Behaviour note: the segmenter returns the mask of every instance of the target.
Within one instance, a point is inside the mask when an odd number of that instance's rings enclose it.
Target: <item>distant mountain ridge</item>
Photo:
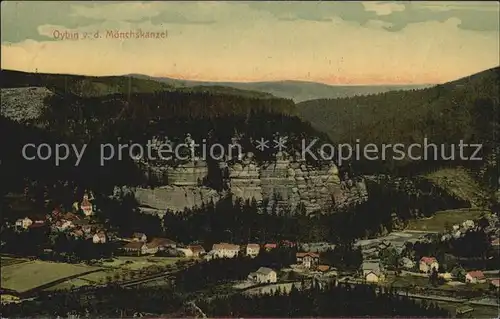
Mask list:
[[[112,76],[88,76],[69,74],[30,73],[12,70],[1,70],[2,88],[31,87],[47,87],[54,91],[70,93],[80,96],[100,96],[119,93],[147,93],[165,91],[175,91],[199,93],[222,94],[258,98],[281,98],[290,99],[297,103],[309,100],[339,98],[370,95],[392,91],[420,89],[428,87],[432,85],[329,85],[321,83],[291,80],[262,82],[209,82],[184,80],[135,74]]]
[[[282,98],[291,99],[296,103],[314,99],[350,97],[360,95],[368,95],[382,93],[390,91],[419,89],[432,86],[432,84],[416,85],[329,85],[321,83],[313,82],[291,80],[258,82],[211,82],[184,80],[162,77],[155,77],[139,74],[130,74],[126,76],[144,79],[158,81],[174,87],[196,88],[207,87],[228,87],[241,90],[254,91],[272,94],[274,96]]]
[[[273,95],[265,92],[246,90],[232,87],[216,86],[176,86],[151,78],[130,75],[116,76],[89,76],[70,74],[31,73],[13,70],[8,70],[2,69],[0,72],[2,84],[2,88],[11,88],[46,87],[58,94],[65,94],[70,93],[82,97],[95,97],[107,95],[118,94],[149,93],[157,92],[174,91],[188,93],[201,93],[220,94],[254,98],[268,99],[274,97]]]

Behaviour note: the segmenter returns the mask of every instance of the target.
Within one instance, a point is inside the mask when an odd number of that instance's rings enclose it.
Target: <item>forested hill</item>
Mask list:
[[[93,97],[84,88],[83,95],[61,89],[69,87],[57,76],[40,77],[33,74],[20,74],[32,80],[25,82],[26,78],[1,78],[9,85],[2,89],[2,110],[0,118],[0,134],[10,138],[2,140],[1,169],[9,181],[9,186],[22,185],[24,178],[41,181],[68,180],[94,188],[100,185],[130,185],[137,182],[133,164],[130,159],[111,161],[104,167],[99,166],[99,145],[110,143],[140,143],[144,145],[154,136],[167,137],[176,144],[182,141],[188,132],[197,143],[206,139],[207,148],[216,143],[228,146],[234,137],[238,137],[245,152],[254,151],[257,161],[265,161],[273,158],[274,147],[261,152],[256,150],[254,141],[264,138],[272,141],[276,133],[289,137],[287,145],[291,153],[299,146],[301,139],[319,138],[326,142],[326,135],[314,129],[306,122],[294,115],[296,105],[290,100],[278,98],[244,96],[217,92],[173,90],[145,92],[116,93]],[[53,145],[60,143],[81,145],[89,144],[79,167],[74,166],[75,158],[71,157],[59,166],[50,161],[27,161],[22,158],[21,148],[28,143],[46,143]],[[35,89],[31,85],[40,86]]]
[[[228,94],[240,96],[260,98],[273,98],[272,94],[228,87],[204,87],[201,89],[196,87],[190,88],[177,88],[172,85],[152,79],[132,77],[133,76],[90,76],[63,74],[30,73],[10,70],[0,70],[2,84],[2,88],[37,87],[46,87],[54,92],[62,94],[69,93],[83,97],[93,97],[121,93],[121,94],[138,93],[147,93],[167,91],[199,92]]]
[[[325,99],[308,101],[297,104],[297,110],[302,118],[311,122],[313,126],[327,133],[333,140],[354,144],[358,140],[361,145],[371,143],[379,145],[401,143],[407,146],[413,143],[423,143],[424,138],[428,138],[428,143],[451,145],[458,145],[461,139],[466,143],[483,143],[484,158],[492,154],[498,138],[499,126],[499,98],[500,68],[496,67],[449,83],[419,90],[389,92],[380,94],[337,99]],[[364,163],[362,170],[368,173],[380,172],[381,166],[394,173],[396,168],[411,165],[412,167],[419,166],[419,170],[433,169],[438,165],[452,165],[465,163],[451,163],[423,162],[389,161]],[[447,156],[452,152],[447,148]],[[423,154],[411,153],[417,156]]]
[[[322,98],[338,98],[362,95],[366,95],[398,90],[407,90],[427,87],[430,85],[330,85],[314,82],[292,80],[278,81],[254,82],[208,82],[183,80],[164,77],[154,77],[138,74],[133,74],[130,76],[143,79],[152,79],[179,88],[190,88],[195,87],[198,89],[213,89],[219,87],[224,88],[233,88],[239,90],[263,92],[274,96],[293,100],[296,102]]]

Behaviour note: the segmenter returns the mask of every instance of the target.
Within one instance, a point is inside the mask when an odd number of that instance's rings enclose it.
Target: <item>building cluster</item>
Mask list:
[[[34,214],[16,220],[14,224],[15,229],[20,232],[25,231],[29,231],[36,228],[47,227],[53,232],[58,233],[65,233],[76,238],[92,240],[95,244],[107,242],[107,236],[103,226],[93,222],[92,218],[97,210],[96,206],[92,202],[94,199],[91,193],[85,193],[81,202],[75,202],[72,206],[72,211],[66,211],[61,207],[56,208],[46,215]]]

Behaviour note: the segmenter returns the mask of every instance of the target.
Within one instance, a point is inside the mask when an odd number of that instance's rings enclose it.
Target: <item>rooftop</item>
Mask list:
[[[478,270],[479,271],[474,271],[468,272],[468,275],[473,278],[480,279],[484,279],[485,277],[484,273],[483,272]]]
[[[274,272],[274,270],[266,267],[261,267],[257,270],[257,274],[258,273],[266,275],[271,274],[269,273]]]

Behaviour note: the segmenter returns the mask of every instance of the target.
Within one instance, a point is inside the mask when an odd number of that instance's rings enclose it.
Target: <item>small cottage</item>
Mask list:
[[[248,279],[256,283],[273,283],[277,282],[277,272],[272,269],[265,267],[261,267],[255,272],[253,272],[249,274]]]
[[[420,272],[429,273],[434,269],[439,270],[439,264],[435,257],[422,257],[420,260],[419,267]]]
[[[465,279],[466,283],[476,284],[477,283],[484,283],[486,282],[486,278],[483,272],[478,270],[479,271],[472,271],[467,273]]]
[[[80,205],[81,210],[83,211],[84,215],[88,217],[93,215],[94,214],[93,207],[90,201],[89,200],[89,196],[86,194],[84,194],[83,199]]]
[[[301,264],[304,268],[308,269],[315,268],[319,263],[319,254],[311,252],[300,252],[296,254],[297,262],[297,264]]]
[[[362,267],[363,279],[367,282],[372,283],[376,283],[381,282],[385,280],[385,276],[380,266],[380,262],[363,262]]]

